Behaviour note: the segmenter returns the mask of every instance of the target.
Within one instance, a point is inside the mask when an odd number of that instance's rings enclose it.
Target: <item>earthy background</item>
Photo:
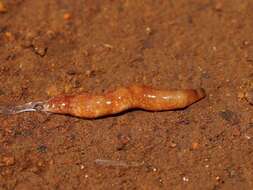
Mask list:
[[[253,107],[242,97],[253,85],[253,0],[71,0],[4,0],[0,4],[0,105],[15,105],[38,100],[45,100],[60,93],[76,93],[83,91],[98,93],[114,89],[120,86],[135,83],[150,85],[163,89],[204,87],[209,95],[203,100],[184,110],[152,113],[138,110],[111,117],[89,120],[62,115],[39,113],[26,113],[8,116],[0,115],[0,189],[36,189],[107,189],[205,189],[209,190],[226,189],[253,189]],[[110,163],[95,163],[96,159],[119,161]]]

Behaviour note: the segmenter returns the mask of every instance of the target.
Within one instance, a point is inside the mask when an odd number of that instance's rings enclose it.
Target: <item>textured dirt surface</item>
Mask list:
[[[253,189],[253,106],[244,99],[244,93],[251,92],[253,85],[253,0],[158,0],[154,1],[132,0],[45,0],[41,1],[27,0],[5,0],[0,8],[0,105],[20,104],[37,100],[45,100],[60,93],[77,93],[83,91],[98,93],[116,88],[120,86],[135,83],[150,85],[163,89],[204,87],[209,95],[203,100],[184,110],[163,112],[131,111],[120,115],[93,120],[88,120],[62,115],[49,115],[42,113],[26,113],[8,116],[0,115],[0,189],[60,189],[205,189],[209,190],[226,189]],[[106,163],[100,160],[111,160]]]

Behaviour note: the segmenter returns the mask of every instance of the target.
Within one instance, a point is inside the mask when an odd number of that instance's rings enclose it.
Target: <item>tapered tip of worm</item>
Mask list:
[[[203,88],[199,88],[197,89],[196,90],[196,91],[198,95],[199,99],[201,99],[205,97],[206,95],[206,93],[204,89]]]

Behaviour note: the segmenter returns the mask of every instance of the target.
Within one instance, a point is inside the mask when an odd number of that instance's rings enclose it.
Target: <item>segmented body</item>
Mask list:
[[[106,93],[102,95],[95,95],[87,93],[83,93],[76,95],[60,95],[52,98],[43,105],[42,111],[45,111],[54,113],[67,114],[79,117],[88,118],[95,118],[109,115],[119,113],[126,110],[131,109],[141,109],[151,111],[161,111],[168,110],[181,109],[186,107],[196,102],[205,97],[205,93],[203,89],[199,89],[175,90],[158,90],[150,87],[135,85],[132,86],[119,88],[114,91]]]

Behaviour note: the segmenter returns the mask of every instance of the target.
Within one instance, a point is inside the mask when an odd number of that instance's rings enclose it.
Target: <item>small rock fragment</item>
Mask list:
[[[228,122],[232,125],[235,125],[239,123],[240,121],[240,120],[237,114],[230,110],[226,110],[219,112],[220,117],[224,120]]]
[[[11,41],[15,40],[14,39],[14,36],[11,32],[7,31],[4,33],[4,35],[6,40]]]
[[[170,144],[171,149],[172,148],[174,148],[178,145],[172,141]]]
[[[44,57],[46,55],[47,51],[47,47],[37,46],[35,47],[33,47],[34,52],[38,55],[42,57]]]
[[[197,150],[199,148],[199,144],[197,142],[193,142],[191,147],[193,150]]]
[[[15,161],[14,157],[12,156],[5,156],[1,159],[0,164],[0,166],[9,166],[14,165]]]
[[[67,20],[66,21],[71,19],[71,14],[69,13],[64,13],[63,18],[65,19],[63,20]]]
[[[189,125],[190,124],[190,120],[186,118],[184,118],[176,122],[177,125]]]
[[[71,69],[67,71],[67,74],[70,75],[76,75],[77,73],[78,72],[74,69]]]
[[[37,147],[37,151],[40,153],[46,153],[47,151],[47,146],[43,145],[41,145]]]
[[[238,94],[238,98],[241,100],[245,98],[245,93],[243,92],[239,92]]]
[[[241,131],[237,128],[234,128],[232,132],[232,135],[235,137],[237,137],[241,135]]]
[[[246,46],[250,45],[250,42],[246,40],[244,40],[243,43],[244,46]]]
[[[218,1],[218,3],[217,1],[214,7],[215,10],[218,11],[222,11],[223,7],[223,6],[222,2]]]
[[[148,35],[152,34],[152,31],[150,27],[146,27],[146,32]]]
[[[236,176],[237,173],[236,170],[232,169],[228,171],[229,177],[231,177],[231,178]]]
[[[120,134],[117,136],[118,142],[118,143],[117,147],[116,147],[118,151],[123,150],[125,149],[126,145],[130,142],[131,138],[130,136],[124,134]]]
[[[251,90],[247,92],[246,91],[245,97],[249,103],[249,104],[253,105],[253,89]]]
[[[183,176],[182,179],[184,182],[189,182],[189,178],[185,176]]]

